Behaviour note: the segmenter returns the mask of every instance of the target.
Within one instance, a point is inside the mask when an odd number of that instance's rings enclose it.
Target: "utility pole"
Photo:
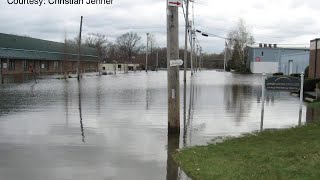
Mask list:
[[[146,56],[146,64],[145,71],[148,72],[148,52],[149,38],[149,33],[147,33],[147,43]]]
[[[156,71],[158,71],[158,64],[159,52],[158,53],[159,49],[157,47],[157,51],[156,62]]]
[[[178,5],[179,1],[177,2],[177,6],[170,6],[168,0],[167,1],[167,56],[168,90],[168,133],[173,134],[180,133],[180,95],[179,72],[179,66],[170,66],[170,60],[179,60],[179,32]]]
[[[4,81],[3,78],[4,80],[3,75],[3,63],[2,59],[0,59],[1,69],[1,84],[4,84]]]
[[[193,76],[193,71],[194,73],[193,68],[193,52],[194,54],[193,47],[194,44],[193,43],[194,40],[193,35],[193,31],[191,28],[191,49],[190,47],[191,53],[190,59],[191,67],[191,76]]]
[[[196,53],[195,51],[196,60],[195,58],[196,62],[195,65],[196,63],[196,69],[195,69],[197,73],[198,69],[198,44],[196,47]]]
[[[82,26],[83,16],[81,16],[80,29],[79,37],[78,48],[78,55],[77,70],[77,78],[79,82],[80,80],[80,60],[81,46],[81,40],[82,30]]]
[[[225,48],[224,52],[225,50],[224,55],[224,71],[226,71],[226,61],[227,51],[226,53],[227,49],[227,43],[225,40]]]
[[[203,56],[202,52],[202,48],[200,45],[200,60],[199,64],[200,72],[202,70],[202,66]]]
[[[193,57],[195,53],[195,39],[194,32],[192,29],[192,44],[191,53],[192,51],[191,58],[191,65],[192,77],[194,73],[195,72],[194,67],[194,58]]]
[[[189,21],[189,0],[186,0],[186,10],[185,27],[185,41],[184,58],[184,83],[186,83],[187,66],[188,52],[188,37]]]

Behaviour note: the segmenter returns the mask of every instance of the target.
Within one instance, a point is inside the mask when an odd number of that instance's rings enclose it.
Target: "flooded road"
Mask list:
[[[168,155],[179,147],[198,145],[204,145],[221,136],[235,136],[260,129],[261,97],[261,75],[240,75],[211,71],[204,71],[197,73],[193,79],[188,79],[186,115],[183,114],[183,77],[181,71],[181,136],[167,138],[167,83],[165,70],[157,72],[140,72],[97,77],[84,77],[80,85],[76,79],[60,80],[55,79],[39,80],[38,85],[33,82],[21,84],[0,85],[0,179],[11,180],[60,180],[75,179],[79,180],[140,179],[185,179],[185,175],[179,169]],[[299,99],[287,93],[268,93],[266,98],[264,128],[283,128],[298,125],[299,109]],[[306,107],[303,107],[303,122],[306,122]],[[187,125],[183,128],[184,116]]]

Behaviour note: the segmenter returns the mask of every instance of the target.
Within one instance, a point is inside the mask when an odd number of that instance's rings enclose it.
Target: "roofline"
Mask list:
[[[317,38],[315,39],[309,41],[312,42],[320,40],[320,38]]]
[[[55,52],[46,51],[30,50],[22,49],[6,48],[1,48],[0,46],[0,49],[5,50],[13,50],[20,51],[35,52],[46,53],[53,54],[57,54],[68,55],[72,55],[77,56],[78,54],[65,53]],[[89,57],[99,58],[99,56],[88,55],[80,54],[80,56]]]

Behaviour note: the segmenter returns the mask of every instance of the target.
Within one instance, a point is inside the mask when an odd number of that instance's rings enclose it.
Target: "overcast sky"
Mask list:
[[[83,30],[84,34],[92,32],[102,33],[106,35],[110,41],[114,40],[116,36],[129,31],[133,31],[139,33],[143,38],[145,44],[147,32],[154,34],[160,47],[166,46],[166,0],[113,0],[113,5],[52,5],[46,4],[41,6],[33,5],[9,5],[6,0],[1,0],[0,5],[1,9],[0,14],[0,32],[31,36],[32,37],[62,42],[66,33],[68,38],[72,38],[78,35],[80,16],[84,15]],[[221,1],[205,0],[195,0],[195,25],[197,29],[217,35],[226,36],[228,30],[234,26],[240,17],[244,19],[254,35],[257,43],[302,44],[301,46],[308,46],[310,40],[320,36],[320,21],[316,19],[320,17],[319,9],[320,5],[320,0],[266,0],[262,1],[252,0],[225,0]],[[206,37],[198,36],[199,41],[205,52],[220,52],[224,49],[224,44],[223,40],[212,37]],[[180,10],[180,46],[183,47],[184,35],[184,21],[182,7]]]

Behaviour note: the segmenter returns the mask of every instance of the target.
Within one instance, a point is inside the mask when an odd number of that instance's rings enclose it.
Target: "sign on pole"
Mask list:
[[[180,59],[176,60],[170,60],[170,66],[172,67],[176,66],[180,66],[183,65],[183,61]]]
[[[178,7],[182,7],[182,0],[168,0],[168,5],[171,6]]]
[[[287,76],[282,76],[280,77],[274,76],[270,77],[268,77],[265,82],[266,88],[267,90],[282,91],[299,91],[301,86],[301,81],[299,78]]]

